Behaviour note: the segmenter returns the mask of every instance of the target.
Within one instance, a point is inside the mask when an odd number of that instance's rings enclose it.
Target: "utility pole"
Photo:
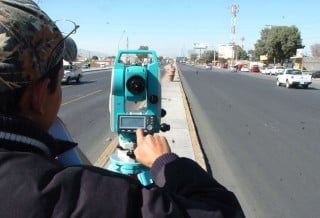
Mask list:
[[[244,43],[245,37],[241,37],[241,39],[240,39],[242,42],[241,46],[243,50],[244,46]]]
[[[129,42],[128,37],[127,35],[126,44],[126,48],[128,51],[129,46]]]
[[[124,29],[119,39],[118,44],[118,51],[119,49],[121,40],[126,32]]]

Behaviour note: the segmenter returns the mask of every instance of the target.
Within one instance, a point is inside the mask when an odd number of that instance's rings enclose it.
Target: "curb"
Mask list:
[[[95,161],[93,165],[101,168],[105,168],[106,167],[109,160],[110,155],[114,153],[118,144],[118,136],[116,136],[106,148],[97,160]]]
[[[182,98],[184,106],[188,124],[189,132],[196,161],[205,171],[207,171],[207,167],[202,150],[199,140],[199,138],[195,127],[194,122],[190,109],[188,100],[184,90],[183,85],[180,79],[179,78],[180,91],[182,95]],[[180,69],[176,64],[175,68],[176,67],[179,77],[180,78],[181,71],[180,73]]]

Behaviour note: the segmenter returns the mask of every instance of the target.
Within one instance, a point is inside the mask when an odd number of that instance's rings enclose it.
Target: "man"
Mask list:
[[[198,164],[191,160],[179,157],[175,154],[170,152],[170,148],[164,136],[145,136],[141,129],[137,130],[137,147],[134,152],[138,161],[151,168],[151,175],[156,184],[145,187],[132,178],[92,166],[80,166],[64,167],[54,158],[59,154],[72,147],[72,143],[58,141],[48,134],[48,130],[55,120],[61,103],[61,88],[60,83],[63,72],[62,61],[64,51],[67,51],[62,35],[54,23],[32,0],[0,0],[0,138],[0,203],[0,217],[118,217],[244,217],[243,213],[235,196],[207,174]]]

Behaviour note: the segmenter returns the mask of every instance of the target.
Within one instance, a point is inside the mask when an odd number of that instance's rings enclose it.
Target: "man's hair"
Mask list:
[[[11,90],[5,91],[7,92],[0,92],[0,113],[14,115],[20,112],[19,104],[20,100],[26,89],[26,85],[22,87],[17,89]],[[60,61],[53,67],[52,67],[44,77],[39,80],[42,80],[47,78],[51,79],[48,85],[48,89],[49,93],[54,93],[56,90],[60,81],[58,81],[59,79],[59,72],[63,65],[62,59],[61,61]]]

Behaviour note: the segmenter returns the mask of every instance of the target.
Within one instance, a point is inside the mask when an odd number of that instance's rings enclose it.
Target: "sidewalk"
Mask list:
[[[176,70],[175,76],[173,81],[168,80],[167,76],[163,77],[161,83],[162,87],[162,108],[166,110],[167,115],[161,119],[161,123],[166,123],[170,125],[170,131],[165,132],[159,134],[166,136],[172,151],[177,154],[181,157],[187,157],[196,161],[200,166],[206,170],[206,167],[202,152],[198,140],[195,128],[193,124],[192,118],[180,78],[179,73],[180,75],[179,69]],[[168,71],[169,65],[164,68]]]

